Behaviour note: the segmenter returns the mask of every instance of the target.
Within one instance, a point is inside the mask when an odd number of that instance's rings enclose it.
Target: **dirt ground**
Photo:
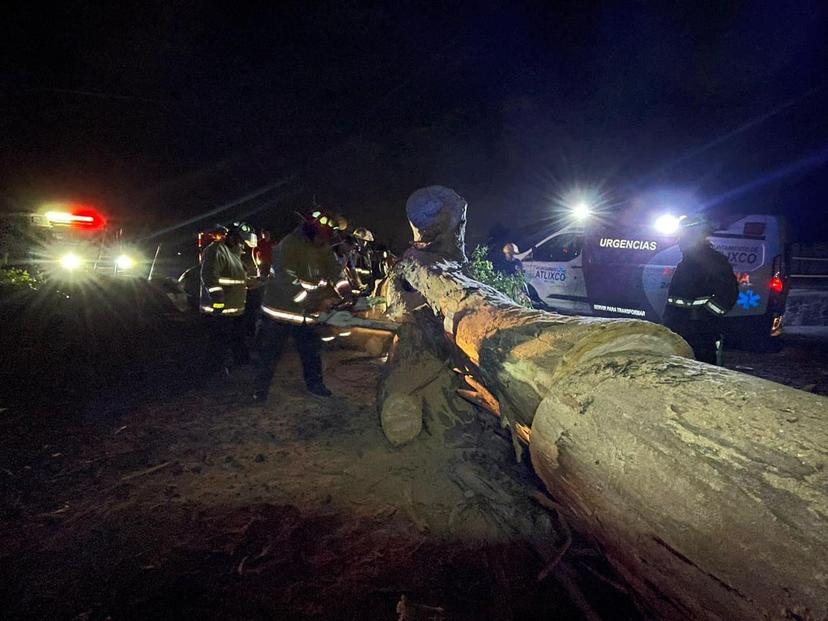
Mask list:
[[[251,369],[239,369],[229,378],[199,374],[197,360],[204,336],[198,323],[178,315],[145,322],[143,310],[127,331],[122,320],[106,327],[97,317],[62,343],[45,334],[22,336],[23,329],[6,330],[0,343],[20,363],[0,368],[0,618],[13,619],[393,619],[402,593],[415,604],[414,619],[641,619],[635,604],[594,547],[568,531],[554,510],[534,498],[543,487],[526,464],[516,464],[511,445],[494,418],[457,398],[452,373],[435,379],[424,433],[411,445],[392,449],[380,431],[375,400],[383,360],[355,350],[329,350],[323,355],[333,399],[318,399],[304,392],[295,355],[285,358],[268,405],[250,403]],[[827,395],[826,334],[790,331],[777,354],[727,353],[726,366]],[[454,412],[463,423],[452,427],[439,419],[442,409]],[[94,332],[94,342],[81,335]]]
[[[467,422],[450,437],[426,431],[417,443],[392,449],[379,430],[374,400],[382,360],[356,351],[326,351],[327,380],[336,397],[322,400],[305,394],[295,356],[286,357],[269,403],[263,407],[249,403],[251,370],[240,369],[230,378],[197,376],[185,367],[187,356],[170,356],[151,373],[136,374],[100,389],[95,398],[73,409],[52,398],[31,407],[9,407],[0,415],[0,614],[6,619],[395,619],[395,606],[403,593],[416,605],[413,619],[521,619],[640,618],[634,606],[604,566],[598,552],[576,538],[565,557],[543,580],[536,579],[568,543],[557,515],[530,498],[540,487],[527,466],[515,464],[511,447],[489,416],[459,402],[453,404],[467,415]],[[450,378],[435,389],[455,400]]]

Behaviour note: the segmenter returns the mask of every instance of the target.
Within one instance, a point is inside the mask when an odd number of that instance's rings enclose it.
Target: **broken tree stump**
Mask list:
[[[462,250],[442,248],[446,240],[463,240],[461,231],[441,233],[441,242],[421,239],[394,269],[391,286],[406,291],[391,300],[423,299],[442,323],[443,329],[498,401],[505,419],[531,426],[530,453],[535,470],[562,507],[571,526],[595,540],[615,567],[630,582],[643,606],[655,617],[683,619],[828,619],[828,399],[694,361],[687,343],[664,327],[641,321],[570,317],[519,308],[501,294],[469,278],[463,269]],[[422,220],[413,230],[432,230]]]

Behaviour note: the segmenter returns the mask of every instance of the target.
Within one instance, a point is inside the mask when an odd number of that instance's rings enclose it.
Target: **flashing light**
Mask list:
[[[116,266],[119,270],[128,270],[132,269],[135,265],[134,259],[127,255],[123,254],[118,256],[115,262]]]
[[[657,218],[654,224],[654,228],[660,233],[664,235],[674,235],[678,230],[683,217],[677,217],[670,214],[664,214]]]
[[[72,252],[68,252],[60,257],[59,262],[60,266],[64,269],[68,271],[74,271],[80,267],[82,263],[82,259],[76,254]]]
[[[588,203],[582,201],[575,204],[572,209],[571,212],[574,218],[579,221],[583,221],[590,217],[592,213],[592,211]]]
[[[48,210],[45,214],[46,220],[53,225],[60,225],[93,230],[103,229],[106,225],[106,220],[101,213],[90,207],[81,204],[63,203],[53,203],[47,206]]]
[[[90,224],[94,222],[93,216],[75,214],[63,212],[51,211],[45,214],[47,219],[52,223],[57,224]]]
[[[779,294],[783,293],[784,289],[784,281],[780,278],[778,276],[774,276],[770,281],[769,286],[770,290],[774,293]]]

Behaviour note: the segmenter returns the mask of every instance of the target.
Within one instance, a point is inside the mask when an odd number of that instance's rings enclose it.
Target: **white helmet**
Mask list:
[[[518,247],[515,243],[512,242],[508,242],[510,243],[505,244],[502,250],[503,253],[511,252],[512,254],[516,254],[520,252],[519,248]]]
[[[354,230],[353,237],[367,242],[374,242],[374,237],[371,231],[363,227],[361,227]]]

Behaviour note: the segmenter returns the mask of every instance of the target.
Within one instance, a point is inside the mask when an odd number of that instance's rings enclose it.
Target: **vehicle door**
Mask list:
[[[586,312],[590,309],[586,299],[586,287],[584,281],[582,263],[582,252],[584,236],[582,232],[562,232],[545,240],[533,248],[523,260],[523,268],[532,296],[544,306],[563,312],[580,313]]]

